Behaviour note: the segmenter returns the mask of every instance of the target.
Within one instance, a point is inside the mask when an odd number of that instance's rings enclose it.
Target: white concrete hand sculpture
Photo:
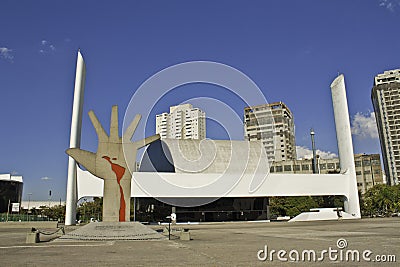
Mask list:
[[[107,135],[93,111],[89,111],[89,116],[98,136],[98,148],[96,153],[74,148],[67,149],[66,153],[87,169],[92,174],[104,180],[103,199],[103,221],[130,221],[130,206],[131,184],[132,176],[129,170],[135,170],[135,166],[136,162],[126,162],[124,155],[123,147],[129,148],[129,153],[132,153],[134,159],[136,159],[136,154],[138,149],[149,144],[157,140],[161,137],[157,134],[135,142],[130,141],[134,133],[141,118],[140,114],[136,116],[125,132],[123,138],[119,137],[118,124],[118,107],[113,105],[112,110],[110,128],[110,136]]]

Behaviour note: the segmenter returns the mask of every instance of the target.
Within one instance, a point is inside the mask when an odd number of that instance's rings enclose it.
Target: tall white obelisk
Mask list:
[[[345,212],[351,214],[356,218],[361,218],[357,185],[355,168],[353,147],[349,117],[348,107],[345,84],[343,75],[339,75],[331,84],[331,91],[336,129],[340,166],[341,170],[348,174],[349,179],[348,182],[347,187],[349,199],[345,199],[344,206]]]
[[[77,57],[76,73],[75,82],[73,105],[71,126],[70,139],[70,148],[79,148],[80,146],[81,135],[82,117],[83,108],[84,90],[86,70],[85,64],[82,55],[79,49]],[[76,222],[77,191],[77,164],[75,160],[71,157],[69,157],[68,166],[67,191],[66,202],[66,206],[65,225],[74,225]]]

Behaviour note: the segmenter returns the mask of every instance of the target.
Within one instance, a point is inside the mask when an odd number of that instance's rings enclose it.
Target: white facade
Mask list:
[[[156,133],[161,135],[161,139],[169,138],[172,139],[194,139],[198,140],[205,139],[206,135],[206,130],[205,113],[198,108],[193,108],[192,104],[181,104],[183,105],[171,106],[170,108],[170,112],[156,115]]]
[[[0,174],[0,180],[13,181],[19,182],[23,183],[23,179],[22,176],[18,175],[4,174]]]
[[[261,140],[266,150],[269,161],[279,161],[292,160],[296,159],[295,135],[293,115],[288,107],[282,102],[275,102],[277,103],[266,104],[257,106],[247,107],[244,110],[244,126],[245,140],[253,141],[254,140]]]
[[[36,209],[43,209],[48,207],[52,207],[60,205],[66,205],[66,202],[64,201],[42,201],[37,201],[30,200],[26,201],[22,201],[21,204],[21,209],[25,209],[29,210]]]
[[[387,183],[390,185],[394,185],[399,183],[400,169],[400,93],[400,69],[386,71],[382,74],[378,74],[375,78],[375,82],[371,96],[374,107],[380,140],[383,159]]]

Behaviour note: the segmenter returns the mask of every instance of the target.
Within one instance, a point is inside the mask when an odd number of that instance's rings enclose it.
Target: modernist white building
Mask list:
[[[386,71],[382,74],[378,74],[375,78],[371,96],[375,112],[381,147],[387,184],[394,185],[399,183],[400,169],[400,69]]]
[[[21,209],[29,210],[36,209],[42,209],[50,207],[52,207],[60,205],[64,205],[67,203],[64,201],[52,201],[54,200],[48,201],[32,201],[27,200],[29,201],[21,201]]]
[[[292,160],[296,159],[295,135],[293,115],[289,108],[282,102],[275,102],[275,103],[259,105],[258,106],[246,107],[244,110],[244,139],[250,141],[257,140],[261,140],[266,150],[269,161],[279,161]]]
[[[253,198],[275,196],[315,196],[333,195],[344,196],[344,209],[341,219],[357,219],[361,217],[358,196],[356,174],[345,86],[344,76],[340,75],[331,84],[331,90],[340,162],[340,173],[334,174],[287,174],[269,173],[269,165],[267,156],[263,144],[259,141],[201,140],[167,139],[161,140],[158,144],[171,168],[160,168],[156,165],[154,171],[134,171],[130,197],[145,198],[169,199],[168,203],[184,198],[193,203],[187,203],[186,207],[195,206],[207,199],[215,199],[238,198],[242,200]],[[75,162],[71,162],[68,175],[66,225],[74,224],[77,200],[81,197],[88,196],[103,196],[104,181],[77,166]],[[70,147],[79,147],[80,127],[81,120],[85,71],[83,59],[79,53],[78,57]],[[308,220],[329,219],[338,219],[337,212],[332,209],[329,216],[314,211]],[[203,67],[210,68],[209,64],[202,62],[196,62]],[[149,158],[151,163],[160,161],[157,156],[154,161]],[[148,146],[148,150],[157,144]]]
[[[193,108],[192,104],[181,104],[183,105],[171,106],[170,108],[170,112],[156,115],[156,133],[159,134],[162,139],[168,138],[175,139],[205,139],[206,135],[206,131],[205,112],[197,108]]]

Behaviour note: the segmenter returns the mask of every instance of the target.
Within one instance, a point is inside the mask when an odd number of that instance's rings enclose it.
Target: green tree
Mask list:
[[[362,215],[367,216],[390,216],[394,213],[398,213],[400,210],[400,185],[390,186],[382,184],[378,184],[368,190],[361,198],[361,207]]]
[[[77,210],[78,219],[84,222],[88,222],[92,218],[96,220],[102,220],[102,213],[103,199],[98,197],[94,197],[93,200],[89,201],[85,201],[81,203]]]
[[[289,216],[293,217],[303,212],[309,211],[312,207],[313,208],[319,207],[317,203],[312,197],[308,196],[302,196],[298,197],[274,197],[270,198],[270,206],[272,214],[284,216]]]
[[[65,205],[55,205],[55,206],[48,208],[50,207],[43,207],[42,210],[42,215],[45,216],[51,220],[63,221],[63,220],[65,217]]]
[[[303,212],[307,212],[314,208],[326,208],[343,207],[343,202],[342,197],[338,196],[298,196],[294,197],[270,197],[270,205],[271,213],[275,215],[282,216],[288,216],[293,217],[298,215]]]

